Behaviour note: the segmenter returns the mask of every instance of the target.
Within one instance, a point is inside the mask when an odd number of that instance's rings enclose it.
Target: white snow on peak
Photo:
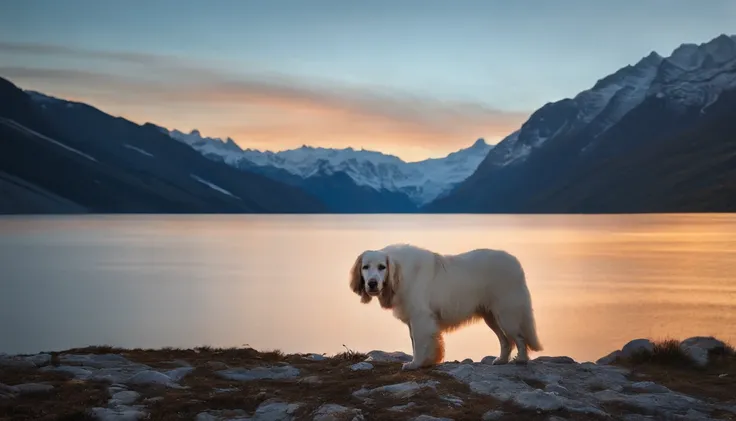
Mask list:
[[[516,131],[500,142],[489,155],[489,161],[497,165],[505,165],[526,159],[534,150],[559,135],[575,129],[586,127],[592,141],[618,122],[628,113],[649,97],[665,99],[676,106],[700,106],[703,111],[726,89],[736,88],[736,35],[722,35],[702,44],[683,44],[676,48],[669,57],[662,57],[654,51],[632,66],[626,66],[599,81],[591,88],[579,93],[571,99],[545,105]],[[570,105],[569,100],[577,108],[577,114],[572,120],[564,113]]]
[[[417,162],[406,162],[395,156],[369,150],[352,148],[338,149],[304,146],[294,149],[276,152],[251,149],[241,149],[229,138],[225,141],[216,138],[204,137],[196,130],[188,133],[160,128],[173,138],[189,145],[206,156],[216,157],[233,166],[237,166],[244,160],[257,166],[279,168],[299,177],[306,178],[317,176],[326,176],[340,172],[347,174],[356,184],[382,190],[405,193],[416,205],[426,204],[471,175],[492,148],[482,139],[478,139],[472,146],[452,153],[442,158],[429,159]]]
[[[202,137],[199,131],[196,129],[187,134],[176,130],[169,131],[163,128],[160,128],[162,132],[167,134],[173,138],[191,146],[205,156],[210,155],[220,157],[227,163],[232,165],[237,163],[241,156],[243,151],[230,137],[223,141],[222,139],[209,137]]]

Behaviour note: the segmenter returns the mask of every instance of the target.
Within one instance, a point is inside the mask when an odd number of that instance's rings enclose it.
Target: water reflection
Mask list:
[[[503,248],[517,255],[525,266],[533,296],[540,338],[548,355],[569,355],[580,360],[596,359],[631,338],[711,334],[736,341],[736,281],[730,276],[736,269],[736,215],[524,216],[495,215],[381,216],[330,215],[256,216],[166,216],[13,217],[0,219],[0,352],[32,352],[103,343],[130,347],[189,346],[201,345],[236,346],[247,344],[262,349],[281,349],[288,352],[340,352],[344,345],[357,350],[381,349],[411,351],[408,329],[375,303],[363,306],[347,286],[347,272],[358,252],[394,242],[410,242],[449,254],[477,247]],[[478,358],[499,353],[495,337],[482,322],[446,337],[448,359]]]

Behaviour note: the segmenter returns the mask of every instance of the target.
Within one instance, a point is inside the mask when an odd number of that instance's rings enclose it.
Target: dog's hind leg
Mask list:
[[[511,352],[515,344],[507,337],[505,332],[501,328],[492,312],[486,311],[482,313],[483,320],[497,336],[500,344],[500,355],[493,360],[492,364],[495,365],[506,364],[509,360]]]
[[[516,345],[517,351],[517,355],[514,359],[515,364],[525,364],[529,361],[528,352],[528,347],[522,331],[522,312],[511,308],[507,308],[499,311],[496,320],[501,328],[506,334],[509,341]]]

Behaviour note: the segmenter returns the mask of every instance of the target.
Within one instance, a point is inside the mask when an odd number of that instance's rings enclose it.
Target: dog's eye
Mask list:
[[[386,269],[386,266],[382,264],[379,264],[378,267],[379,270],[382,271]]]
[[[365,265],[361,268],[364,270],[368,270],[369,269],[369,265]]]

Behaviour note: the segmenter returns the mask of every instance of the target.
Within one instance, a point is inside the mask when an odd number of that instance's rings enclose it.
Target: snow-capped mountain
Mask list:
[[[709,135],[705,143],[722,138],[725,119],[736,117],[729,109],[736,94],[736,36],[722,35],[700,44],[681,44],[666,58],[653,51],[633,65],[628,65],[599,80],[590,88],[572,97],[546,104],[532,114],[522,126],[499,143],[473,173],[447,196],[430,203],[424,210],[448,212],[526,212],[589,211],[607,211],[614,207],[620,211],[657,206],[652,198],[661,196],[670,186],[646,184],[657,180],[629,179],[620,174],[633,170],[630,163],[661,149],[663,156],[646,164],[651,172],[669,180],[670,174],[691,174],[686,165],[696,166],[716,156],[699,153],[700,162],[677,161],[677,166],[661,167],[667,160],[666,153],[676,146],[685,150],[684,139],[691,139],[699,130]],[[687,179],[676,186],[708,186],[702,179],[697,182]],[[702,192],[692,190],[693,198]]]
[[[648,96],[669,97],[672,107],[687,107],[698,103],[704,108],[714,101],[722,91],[736,86],[736,36],[721,35],[706,43],[700,44],[683,44],[674,50],[670,56],[664,58],[654,51],[633,66],[629,65],[598,81],[591,89],[583,91],[573,97],[546,104],[531,115],[521,128],[504,138],[488,156],[488,162],[498,166],[521,162],[534,150],[558,136],[567,135],[584,130],[591,141],[607,131],[629,112],[643,102]]]
[[[244,168],[250,166],[278,168],[303,179],[319,176],[327,176],[339,173],[347,174],[358,186],[367,186],[379,191],[386,191],[404,194],[414,203],[419,206],[423,205],[443,194],[473,173],[492,147],[486,143],[484,139],[479,139],[470,147],[456,151],[442,158],[429,159],[417,162],[406,162],[395,156],[367,150],[356,150],[352,148],[338,149],[304,146],[294,149],[276,152],[247,149],[243,150],[230,138],[225,140],[203,136],[196,130],[188,133],[160,128],[174,139],[190,145],[204,155],[213,159],[222,160],[231,165]]]

